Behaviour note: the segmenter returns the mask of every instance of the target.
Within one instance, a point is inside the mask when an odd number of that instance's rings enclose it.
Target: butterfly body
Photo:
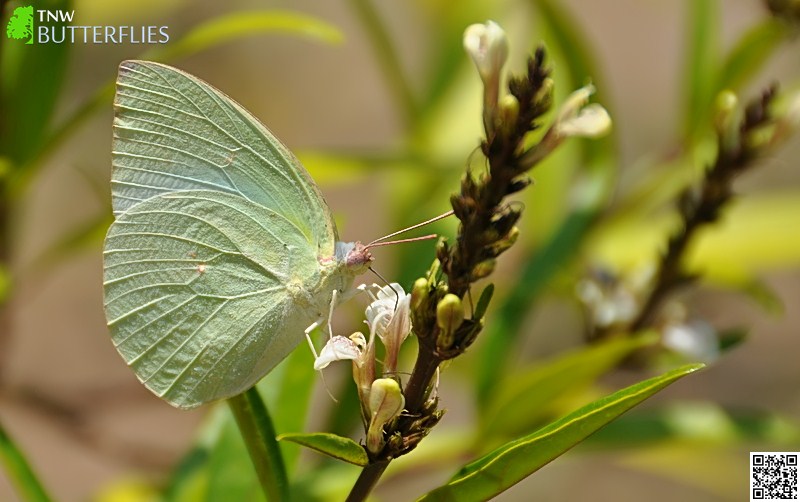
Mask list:
[[[106,236],[104,251],[104,290],[106,318],[116,348],[145,387],[177,407],[188,408],[241,393],[259,380],[300,343],[309,324],[325,322],[334,297],[346,297],[356,276],[367,268],[372,258],[362,244],[339,242],[331,213],[315,183],[289,150],[239,104],[196,77],[167,66],[149,62],[125,61],[120,66],[115,103],[112,175],[112,197],[115,219]]]

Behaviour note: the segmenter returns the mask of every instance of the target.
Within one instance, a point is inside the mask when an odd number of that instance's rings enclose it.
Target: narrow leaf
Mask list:
[[[642,336],[613,340],[559,356],[548,362],[541,363],[526,372],[517,372],[503,380],[487,410],[483,429],[486,436],[504,437],[536,427],[554,411],[553,405],[554,401],[585,389],[600,376],[614,367],[624,358],[636,350],[654,343],[658,340],[658,336]]]
[[[14,166],[22,166],[33,156],[42,143],[48,130],[61,88],[66,68],[68,53],[73,44],[66,43],[35,43],[27,44],[25,40],[6,39],[6,34],[2,34],[3,42],[0,46],[0,156],[9,156]],[[39,9],[68,11],[72,9],[72,2],[68,0],[33,0],[23,7],[32,7],[34,16]],[[32,33],[30,41],[35,42],[36,33]],[[9,8],[8,16],[13,15],[13,10]],[[15,8],[24,8],[14,3]]]
[[[266,492],[260,483],[260,474],[256,472],[254,462],[248,454],[250,437],[246,441],[229,413],[225,413],[220,425],[219,435],[214,442],[207,457],[199,456],[193,460],[206,465],[193,465],[195,472],[177,473],[184,475],[182,490],[174,494],[185,498],[175,500],[182,502],[192,500],[191,495],[203,495],[194,499],[207,501],[224,500],[244,500],[256,502],[287,500],[273,497],[271,491],[268,500],[265,496]]]
[[[713,89],[719,57],[718,49],[719,37],[719,11],[718,0],[686,0],[689,18],[687,23],[688,31],[686,39],[685,53],[686,63],[684,88],[685,100],[685,131],[688,137],[694,137],[700,129],[707,126],[713,95]]]
[[[5,469],[7,477],[16,489],[23,500],[35,502],[46,502],[50,500],[42,485],[22,453],[5,431],[0,423],[0,461]]]
[[[481,293],[481,295],[477,303],[473,317],[478,320],[483,317],[488,307],[494,292],[494,285],[490,283]]]
[[[533,0],[537,13],[542,19],[541,27],[549,35],[548,40],[563,57],[566,75],[559,70],[559,79],[565,79],[572,91],[592,81],[597,88],[596,101],[602,104],[613,115],[613,110],[607,101],[601,71],[595,63],[596,59],[591,50],[592,45],[583,37],[584,31],[570,11],[560,2],[552,0]],[[616,156],[616,133],[613,129],[611,134],[599,139],[580,140],[581,164],[590,167],[597,167],[606,171],[609,177],[615,173],[618,163],[613,160]]]
[[[482,354],[481,365],[476,373],[479,399],[485,404],[498,380],[498,368],[503,368],[517,346],[517,342],[522,335],[520,329],[531,307],[557,270],[563,270],[563,265],[571,259],[580,248],[580,243],[598,214],[592,210],[576,210],[568,215],[550,239],[526,261],[524,267],[518,275],[518,279],[513,289],[493,316],[493,322],[489,324],[480,338],[485,341],[481,350]]]
[[[301,445],[337,459],[362,467],[366,466],[369,461],[366,452],[363,447],[351,439],[329,433],[289,433],[278,436],[278,441],[290,441]]]
[[[428,501],[449,500],[486,500],[499,494],[547,464],[626,411],[630,409],[675,381],[703,367],[703,365],[687,365],[664,374],[644,381],[623,389],[581,408],[532,434],[508,443],[485,456],[463,467],[447,484],[432,491],[419,499]]]
[[[310,16],[286,11],[251,11],[249,12],[237,12],[215,18],[194,28],[183,36],[171,43],[145,52],[140,59],[160,61],[169,61],[202,51],[244,37],[265,33],[298,35],[331,44],[340,43],[343,38],[341,32],[330,24]]]
[[[246,445],[264,492],[270,500],[276,501],[289,500],[289,485],[283,459],[276,440],[275,430],[266,407],[257,390],[254,387],[244,392],[227,400]]]
[[[725,59],[718,75],[715,92],[725,89],[737,90],[742,86],[769,61],[770,57],[790,33],[788,25],[775,18],[768,18],[745,33],[740,39]]]

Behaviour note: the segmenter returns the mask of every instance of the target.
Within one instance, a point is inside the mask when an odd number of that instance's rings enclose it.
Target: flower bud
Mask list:
[[[517,240],[519,236],[519,231],[518,227],[514,226],[510,230],[505,238],[499,240],[492,244],[489,251],[492,256],[498,256],[505,251],[511,247]]]
[[[739,105],[739,101],[737,95],[733,92],[729,90],[724,90],[717,96],[715,104],[716,109],[715,111],[714,124],[719,135],[726,150],[732,150],[739,141],[739,129],[742,111]]]
[[[419,308],[427,298],[429,291],[429,285],[428,281],[424,278],[418,278],[414,283],[412,289],[410,305],[412,310],[415,310]]]
[[[464,48],[474,61],[484,85],[483,100],[483,118],[484,126],[487,136],[493,135],[498,121],[498,101],[500,93],[502,74],[502,69],[508,57],[508,41],[504,31],[495,22],[489,21],[485,24],[475,24],[468,27],[465,31],[463,39]]]
[[[369,399],[369,408],[371,415],[370,422],[367,433],[367,448],[371,453],[378,454],[384,445],[383,432],[383,426],[399,415],[405,404],[405,400],[399,385],[395,380],[388,378],[381,378],[375,380],[372,384]]]
[[[505,32],[499,25],[492,21],[488,21],[484,24],[473,24],[464,31],[463,44],[466,51],[472,58],[484,83],[490,80],[499,78],[499,74],[508,57],[509,47]]]
[[[498,106],[498,121],[501,131],[508,136],[515,128],[519,112],[519,103],[513,95],[507,94],[500,98]]]
[[[553,79],[548,77],[543,80],[540,88],[533,97],[533,104],[541,109],[548,109],[552,105],[554,90],[554,83]]]
[[[459,297],[453,294],[447,294],[441,299],[437,305],[437,325],[440,329],[440,333],[437,342],[437,346],[443,349],[447,349],[452,346],[454,339],[454,333],[460,327],[464,320],[464,312],[461,300]]]
[[[490,275],[494,270],[496,266],[496,261],[494,258],[490,258],[479,263],[474,267],[472,271],[471,276],[473,280],[478,280],[486,277]]]

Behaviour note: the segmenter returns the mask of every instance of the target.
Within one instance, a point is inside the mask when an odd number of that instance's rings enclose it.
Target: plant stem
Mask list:
[[[283,458],[276,440],[275,430],[265,404],[257,390],[253,387],[248,390],[227,400],[249,452],[266,498],[271,501],[290,501],[289,485]]]
[[[367,465],[361,472],[356,482],[348,496],[345,502],[359,502],[365,500],[368,495],[374,487],[389,464],[391,460],[382,460]]]
[[[0,459],[5,467],[6,473],[11,482],[16,488],[22,500],[30,502],[47,502],[51,500],[40,481],[36,476],[22,453],[7,434],[0,423]]]
[[[437,368],[442,361],[435,354],[433,350],[421,345],[413,371],[405,388],[404,394],[406,399],[406,409],[409,414],[417,414],[423,406],[428,388],[435,375]]]

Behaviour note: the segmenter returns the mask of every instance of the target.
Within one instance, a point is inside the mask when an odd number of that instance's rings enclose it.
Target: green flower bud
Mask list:
[[[554,92],[554,83],[553,79],[548,77],[542,83],[540,88],[533,98],[533,104],[541,108],[548,109],[552,104]]]
[[[415,310],[419,308],[427,298],[429,290],[429,285],[428,281],[424,278],[418,278],[414,283],[411,294],[411,300],[410,305],[412,310]]]
[[[379,378],[372,383],[369,399],[369,407],[371,418],[367,433],[367,448],[371,453],[378,454],[384,446],[383,427],[400,414],[405,404],[405,400],[399,385],[395,380],[388,378]]]
[[[454,334],[464,321],[464,309],[460,298],[453,294],[446,294],[439,302],[437,306],[437,325],[440,329],[440,333],[437,339],[437,346],[442,349],[447,349],[452,346],[454,339]]]
[[[519,103],[515,97],[509,93],[500,98],[498,106],[498,121],[502,132],[509,135],[515,128],[519,112]]]

